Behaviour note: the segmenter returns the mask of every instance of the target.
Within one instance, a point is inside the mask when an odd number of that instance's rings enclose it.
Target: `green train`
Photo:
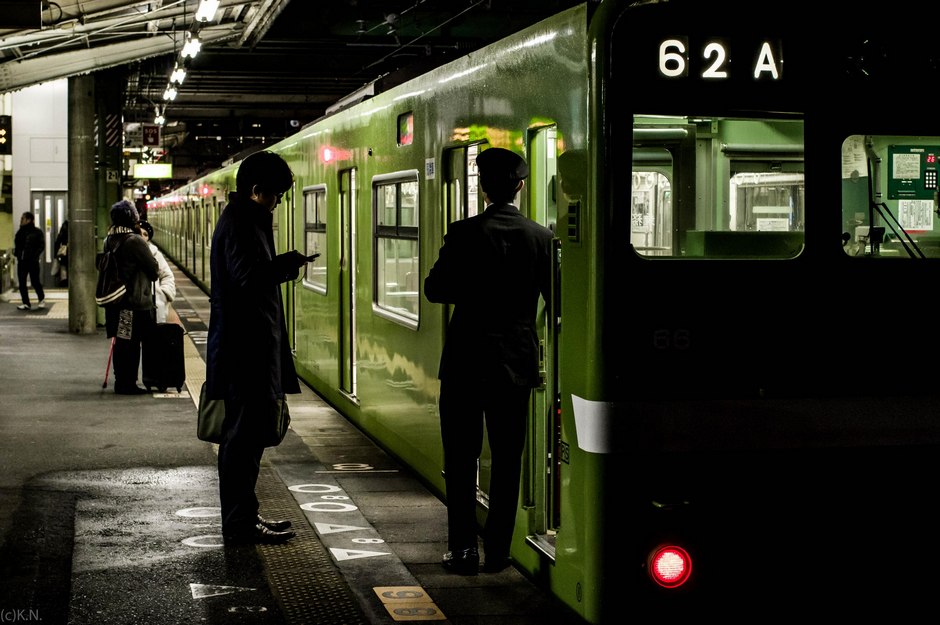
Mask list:
[[[573,8],[385,92],[371,85],[271,149],[286,158],[297,178],[275,218],[278,247],[322,254],[284,294],[298,372],[309,385],[444,498],[436,373],[450,311],[423,298],[422,286],[450,223],[482,211],[474,158],[491,145],[518,151],[532,167],[519,208],[557,233],[556,292],[541,308],[542,386],[534,393],[512,556],[516,566],[590,623],[621,622],[625,613],[741,616],[822,608],[842,612],[891,606],[896,615],[926,602],[939,578],[937,514],[928,502],[940,468],[940,427],[933,356],[940,353],[940,338],[924,301],[940,276],[937,185],[940,125],[924,89],[936,83],[940,66],[927,23],[891,27],[903,3],[850,27],[816,20],[810,3],[792,2],[763,7],[733,2],[603,0]],[[212,229],[234,186],[237,161],[149,204],[158,245],[207,290]],[[479,512],[485,514],[490,468],[486,454],[479,466]]]

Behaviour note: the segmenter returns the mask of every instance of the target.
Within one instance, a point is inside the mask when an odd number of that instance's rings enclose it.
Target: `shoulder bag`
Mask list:
[[[206,392],[206,383],[203,382],[200,392],[197,421],[197,438],[204,441],[218,444],[223,440],[223,425],[225,418],[225,401],[221,399],[208,399]],[[263,436],[265,447],[274,447],[279,445],[283,440],[290,424],[290,415],[286,397],[270,401],[268,417]]]

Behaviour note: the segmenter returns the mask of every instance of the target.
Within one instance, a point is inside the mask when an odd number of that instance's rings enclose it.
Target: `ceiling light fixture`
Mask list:
[[[188,42],[183,46],[181,54],[183,58],[195,58],[201,48],[201,43],[198,38],[198,36],[192,35],[188,35]]]
[[[202,0],[196,12],[196,19],[201,22],[206,22],[214,20],[215,14],[220,3],[220,0]]]
[[[170,76],[170,82],[181,86],[186,76],[186,70],[177,63],[174,68]]]

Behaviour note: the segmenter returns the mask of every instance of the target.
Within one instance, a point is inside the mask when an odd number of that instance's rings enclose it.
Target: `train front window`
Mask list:
[[[636,253],[650,258],[793,258],[802,251],[804,214],[803,120],[770,118],[690,117],[639,115],[634,117],[630,219],[630,243]]]
[[[938,160],[940,156],[940,136],[884,135],[852,135],[844,139],[842,151],[842,244],[844,252],[850,257],[897,258],[940,258],[940,210],[938,206]]]

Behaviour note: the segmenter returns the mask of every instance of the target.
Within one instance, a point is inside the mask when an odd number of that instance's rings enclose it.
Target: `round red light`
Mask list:
[[[649,571],[652,578],[658,585],[667,588],[677,588],[686,582],[690,577],[692,566],[691,558],[686,550],[674,545],[657,547],[649,557]]]

